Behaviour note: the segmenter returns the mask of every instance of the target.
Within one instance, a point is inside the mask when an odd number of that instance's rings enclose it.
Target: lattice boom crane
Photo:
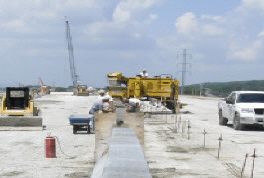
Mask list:
[[[74,50],[72,42],[72,37],[70,31],[69,21],[67,19],[65,22],[66,32],[66,36],[68,52],[69,58],[70,68],[71,76],[74,88],[78,86],[78,82],[79,78],[76,71],[74,60]]]

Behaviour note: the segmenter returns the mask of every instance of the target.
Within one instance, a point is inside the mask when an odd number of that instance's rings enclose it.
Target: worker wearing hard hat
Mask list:
[[[98,93],[99,95],[97,99],[94,103],[92,107],[89,112],[89,114],[94,114],[94,113],[103,109],[103,101],[105,93],[105,91],[103,90],[99,90]]]
[[[99,93],[98,100],[98,104],[99,102],[102,106],[102,109],[100,109],[104,112],[109,112],[113,111],[113,99],[108,93],[107,91],[107,93],[103,90],[99,90],[98,93]]]
[[[98,97],[98,103],[101,103],[102,105],[103,101],[103,100],[105,96],[105,91],[101,89],[98,91],[99,96]]]
[[[146,78],[148,77],[148,74],[146,69],[143,69],[141,73],[140,71],[140,76]]]
[[[89,111],[90,112],[88,113],[93,115],[97,112],[101,111],[105,112],[109,112],[113,111],[113,104],[112,100],[113,101],[112,97],[107,94],[104,90],[99,90],[98,93],[99,95],[96,102],[93,105]],[[89,124],[91,128],[93,128],[94,131],[94,117],[90,122]]]
[[[139,99],[135,98],[131,98],[124,101],[124,102],[128,104],[126,104],[127,108],[126,111],[129,112],[136,112],[140,110],[140,105],[141,101]]]

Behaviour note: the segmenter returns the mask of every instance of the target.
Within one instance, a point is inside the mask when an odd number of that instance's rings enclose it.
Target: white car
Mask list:
[[[234,129],[237,130],[242,130],[244,125],[254,124],[258,124],[263,126],[264,114],[264,92],[260,91],[234,91],[226,98],[222,100],[218,103],[219,117],[219,124],[222,125],[233,124]]]

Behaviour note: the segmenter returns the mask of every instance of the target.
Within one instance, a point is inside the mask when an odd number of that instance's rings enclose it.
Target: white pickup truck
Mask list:
[[[226,98],[222,100],[218,103],[219,117],[219,124],[222,125],[233,124],[233,128],[236,130],[242,130],[245,125],[254,124],[258,124],[263,126],[264,114],[264,92],[258,91],[234,91]]]

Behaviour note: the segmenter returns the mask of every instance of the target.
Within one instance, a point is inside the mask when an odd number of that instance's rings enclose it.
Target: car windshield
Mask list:
[[[246,94],[240,94],[238,98],[237,99],[237,103],[264,103],[264,94],[258,93],[259,94],[248,93]]]

